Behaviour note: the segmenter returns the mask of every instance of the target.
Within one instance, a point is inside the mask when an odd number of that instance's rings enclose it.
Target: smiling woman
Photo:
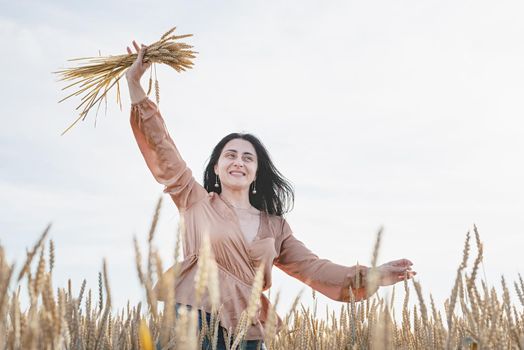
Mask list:
[[[237,208],[245,208],[252,207],[270,214],[281,216],[293,207],[294,194],[292,186],[275,167],[265,147],[259,139],[252,134],[232,133],[223,138],[214,148],[204,173],[204,188],[209,192],[215,192],[226,198]]]
[[[242,321],[242,313],[251,303],[253,282],[261,283],[261,289],[266,290],[271,286],[273,265],[332,299],[347,303],[352,296],[358,301],[373,294],[379,286],[391,285],[414,275],[409,259],[401,259],[378,266],[377,284],[367,284],[368,268],[364,266],[343,266],[318,257],[296,238],[283,215],[292,208],[294,196],[292,187],[276,169],[262,143],[254,135],[233,133],[226,136],[215,146],[204,174],[204,187],[197,183],[178,151],[166,128],[157,106],[146,95],[140,84],[140,79],[149,66],[141,61],[146,47],[133,43],[139,55],[126,74],[132,103],[130,122],[134,135],[148,167],[157,181],[165,187],[164,191],[170,195],[180,212],[184,222],[184,258],[175,282],[176,298],[177,305],[196,308],[206,313],[212,312],[211,298],[205,295],[200,300],[200,294],[195,292],[195,279],[198,273],[199,254],[208,236],[212,255],[217,265],[220,284],[220,303],[219,326],[228,329],[235,329]],[[263,295],[257,296],[260,306],[246,324],[245,342],[242,347],[248,349],[263,345],[270,306],[269,300]],[[165,300],[173,281],[174,269],[170,268],[164,274],[154,289],[160,300]],[[218,349],[226,349],[225,338],[218,332]],[[207,349],[211,345],[205,340],[203,346]],[[201,328],[206,321],[200,317]],[[262,280],[257,279],[261,272]]]

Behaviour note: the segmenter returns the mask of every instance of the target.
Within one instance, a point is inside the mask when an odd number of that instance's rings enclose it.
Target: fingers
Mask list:
[[[404,271],[411,270],[412,266],[411,264],[407,264],[407,263],[400,260],[396,260],[398,261],[393,261],[386,263],[380,266],[387,270],[391,272],[399,272],[403,273]]]
[[[406,271],[406,272],[402,274],[398,274],[398,275],[394,277],[392,275],[392,278],[396,278],[396,281],[393,280],[391,284],[400,282],[411,279],[412,278],[416,275],[416,272],[412,271]]]
[[[389,263],[394,266],[399,266],[408,267],[413,265],[413,264],[410,260],[406,259],[398,259],[400,260],[396,260]]]
[[[140,48],[136,42],[137,41],[133,40],[132,43],[134,47],[137,52],[141,49]]]
[[[381,279],[381,285],[384,286],[390,285],[409,279],[413,278],[417,273],[412,270],[413,263],[407,259],[400,259],[398,260],[391,261],[379,266],[378,269],[380,271]]]
[[[415,271],[406,271],[402,276],[403,278],[407,278],[407,279],[411,278],[417,274]]]
[[[142,60],[145,54],[146,48],[147,48],[146,46],[142,44],[142,45],[138,53],[138,57],[141,61]]]
[[[143,61],[147,47],[147,46],[143,44],[139,47],[138,43],[134,40],[133,39],[132,44],[137,53],[137,58],[135,62],[139,65],[145,67],[143,68],[148,69],[151,63],[149,62],[145,63]],[[126,48],[128,54],[132,54],[132,50],[129,46]]]
[[[392,270],[390,265],[389,269],[387,269],[382,273],[380,283],[381,286],[387,286],[392,285],[399,282],[405,281],[414,277],[417,273],[414,271],[408,270],[400,271],[396,270]]]
[[[410,276],[416,274],[412,269],[413,264],[410,260],[406,259],[401,259],[393,261],[392,261],[382,265],[384,272],[388,273],[394,276],[402,275],[403,276],[406,274],[410,274]]]
[[[407,271],[411,271],[413,263],[410,260],[406,259],[398,259],[400,260],[391,261],[382,265],[383,268],[393,274],[403,274]]]
[[[408,271],[404,274],[399,276],[400,280],[410,279],[414,277],[417,273],[413,271]]]
[[[393,266],[388,269],[388,272],[393,275],[403,275],[406,273],[412,272],[410,268],[401,267]]]

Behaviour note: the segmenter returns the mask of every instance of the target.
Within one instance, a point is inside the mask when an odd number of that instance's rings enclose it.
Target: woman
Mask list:
[[[148,166],[156,180],[165,186],[164,192],[169,193],[184,219],[184,257],[176,286],[176,304],[198,307],[209,313],[212,309],[206,297],[196,306],[194,284],[199,248],[204,234],[208,234],[213,255],[217,263],[220,283],[221,305],[220,326],[234,329],[241,313],[247,306],[256,269],[264,263],[264,291],[271,286],[271,270],[274,265],[332,299],[345,302],[349,301],[351,288],[356,301],[373,294],[376,290],[366,290],[366,274],[369,268],[361,266],[348,267],[336,264],[324,259],[320,259],[295,238],[290,227],[282,216],[293,203],[293,189],[274,167],[265,148],[256,137],[249,134],[231,134],[222,139],[214,149],[204,175],[204,186],[198,185],[169,135],[156,105],[148,99],[140,84],[141,78],[151,64],[142,62],[146,46],[132,42],[139,56],[126,73],[132,106],[131,111],[131,125],[135,138]],[[387,263],[378,267],[378,285],[387,286],[411,277],[416,273],[411,270],[412,263],[407,258]],[[246,334],[247,348],[255,348],[262,342],[269,303],[266,297],[261,295],[261,307]],[[161,301],[166,289],[160,282],[156,289]],[[161,280],[168,280],[169,269]],[[225,347],[222,336],[219,346]],[[128,46],[127,53],[133,53]]]

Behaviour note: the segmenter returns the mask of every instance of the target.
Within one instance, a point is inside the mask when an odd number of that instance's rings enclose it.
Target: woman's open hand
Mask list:
[[[391,261],[381,265],[377,267],[378,277],[378,282],[380,286],[389,286],[402,281],[407,278],[408,279],[416,275],[416,271],[412,271],[412,267],[413,263],[407,259],[398,259],[400,260]]]
[[[132,43],[138,55],[137,58],[132,65],[128,69],[125,74],[128,82],[140,82],[140,80],[143,75],[151,65],[151,63],[147,63],[143,62],[143,59],[147,46],[142,44],[140,48],[134,39]],[[128,45],[127,50],[128,54],[132,54],[132,51]]]

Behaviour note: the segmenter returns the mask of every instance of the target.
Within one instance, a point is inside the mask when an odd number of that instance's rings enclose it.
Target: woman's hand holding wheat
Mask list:
[[[137,53],[137,57],[133,63],[128,69],[125,74],[128,84],[130,94],[131,102],[136,103],[140,101],[146,97],[146,94],[142,87],[141,88],[140,80],[144,73],[150,68],[151,64],[150,62],[144,62],[143,59],[147,46],[143,45],[140,48],[137,43],[133,40],[133,45]],[[132,50],[127,46],[127,52],[132,55]]]
[[[410,278],[417,274],[411,268],[413,264],[410,260],[406,259],[398,259],[400,260],[391,261],[387,263],[381,265],[377,267],[378,275],[379,276],[378,283],[381,286],[389,286],[402,281],[406,278]]]

